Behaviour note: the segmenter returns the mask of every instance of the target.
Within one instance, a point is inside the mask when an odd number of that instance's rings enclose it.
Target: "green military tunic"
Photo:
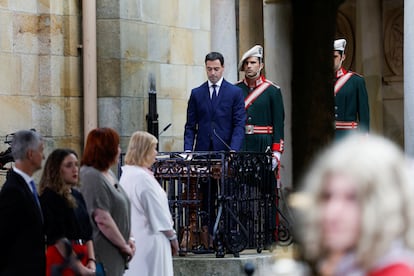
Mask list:
[[[336,122],[335,139],[339,139],[354,130],[359,130],[364,132],[368,132],[370,123],[369,110],[368,95],[363,77],[353,72],[347,72],[344,68],[342,68],[336,72],[337,79],[335,85],[336,85],[334,93],[335,97],[335,120]]]
[[[265,152],[268,146],[273,151],[283,152],[284,146],[284,108],[282,94],[280,88],[261,76],[256,82],[256,89],[262,85],[269,85],[258,97],[253,100],[250,105],[246,107],[246,126],[259,126],[264,127],[269,126],[273,128],[273,133],[269,134],[245,134],[245,138],[243,148],[244,151],[248,151]],[[245,99],[252,93],[245,81],[239,81],[236,85],[243,89]]]
[[[278,151],[282,153],[284,149],[284,109],[283,100],[280,88],[261,76],[256,82],[256,86],[252,91],[244,80],[236,84],[236,85],[242,88],[245,98],[246,118],[246,132],[243,147],[243,151],[260,152],[265,152],[268,147],[273,151]],[[274,233],[277,226],[276,220],[277,212],[277,207],[274,199],[271,202],[271,216],[269,220],[270,227]],[[248,126],[252,126],[261,130],[266,129],[266,127],[272,127],[272,133],[268,134],[255,133],[254,129],[251,134],[248,134]],[[275,191],[277,183],[275,177],[270,182],[270,191]],[[259,89],[264,91],[255,98],[254,96]],[[276,241],[276,236],[272,234],[273,241]]]

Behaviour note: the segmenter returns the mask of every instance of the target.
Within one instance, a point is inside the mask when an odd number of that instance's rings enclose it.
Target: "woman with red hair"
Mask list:
[[[96,261],[103,264],[106,274],[113,276],[123,275],[129,261],[133,256],[135,252],[135,248],[134,239],[130,236],[131,232],[130,209],[130,202],[127,195],[124,190],[119,184],[117,178],[110,168],[118,162],[119,156],[121,150],[119,145],[120,139],[118,133],[114,130],[110,128],[96,128],[88,134],[87,140],[81,164],[80,177],[82,185],[81,190],[85,198],[90,216],[93,220],[93,236]]]

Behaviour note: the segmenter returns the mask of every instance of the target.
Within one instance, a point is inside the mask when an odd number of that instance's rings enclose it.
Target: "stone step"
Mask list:
[[[266,275],[263,270],[268,268],[274,260],[274,254],[268,251],[264,251],[260,254],[255,251],[244,251],[240,253],[240,257],[234,257],[233,254],[227,254],[222,258],[216,258],[214,254],[196,254],[190,253],[183,257],[174,257],[173,261],[174,269],[174,276],[223,276],[246,275],[245,270],[245,265],[248,263],[254,265],[254,276]]]
[[[255,266],[253,276],[267,276],[272,275],[273,266],[278,259],[292,258],[294,254],[294,250],[293,246],[283,247],[278,247],[272,252],[264,249],[260,254],[255,250],[245,250],[240,253],[240,257],[235,257],[231,254],[227,254],[222,258],[216,258],[214,254],[197,254],[189,253],[183,257],[178,256],[173,258],[174,272],[174,276],[230,276],[239,275],[241,276],[248,275],[245,271],[246,264]]]

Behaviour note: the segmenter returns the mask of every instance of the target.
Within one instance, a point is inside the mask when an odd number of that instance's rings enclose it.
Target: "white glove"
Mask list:
[[[279,162],[281,157],[281,153],[278,151],[273,151],[272,158],[272,170],[275,170],[278,165]]]
[[[185,150],[185,153],[182,153],[178,155],[183,158],[185,160],[192,160],[192,155],[191,150]]]

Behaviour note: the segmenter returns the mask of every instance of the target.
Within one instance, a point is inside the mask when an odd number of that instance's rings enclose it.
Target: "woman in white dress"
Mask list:
[[[167,195],[155,178],[150,168],[156,160],[157,151],[156,148],[158,141],[154,136],[147,132],[141,131],[137,131],[131,137],[125,159],[125,166],[122,167],[122,174],[120,180],[120,184],[129,196],[131,203],[131,219],[132,233],[136,241],[136,252],[134,257],[131,261],[125,275],[160,276],[166,276],[173,275],[173,267],[172,256],[177,254],[179,247],[168,203]]]

